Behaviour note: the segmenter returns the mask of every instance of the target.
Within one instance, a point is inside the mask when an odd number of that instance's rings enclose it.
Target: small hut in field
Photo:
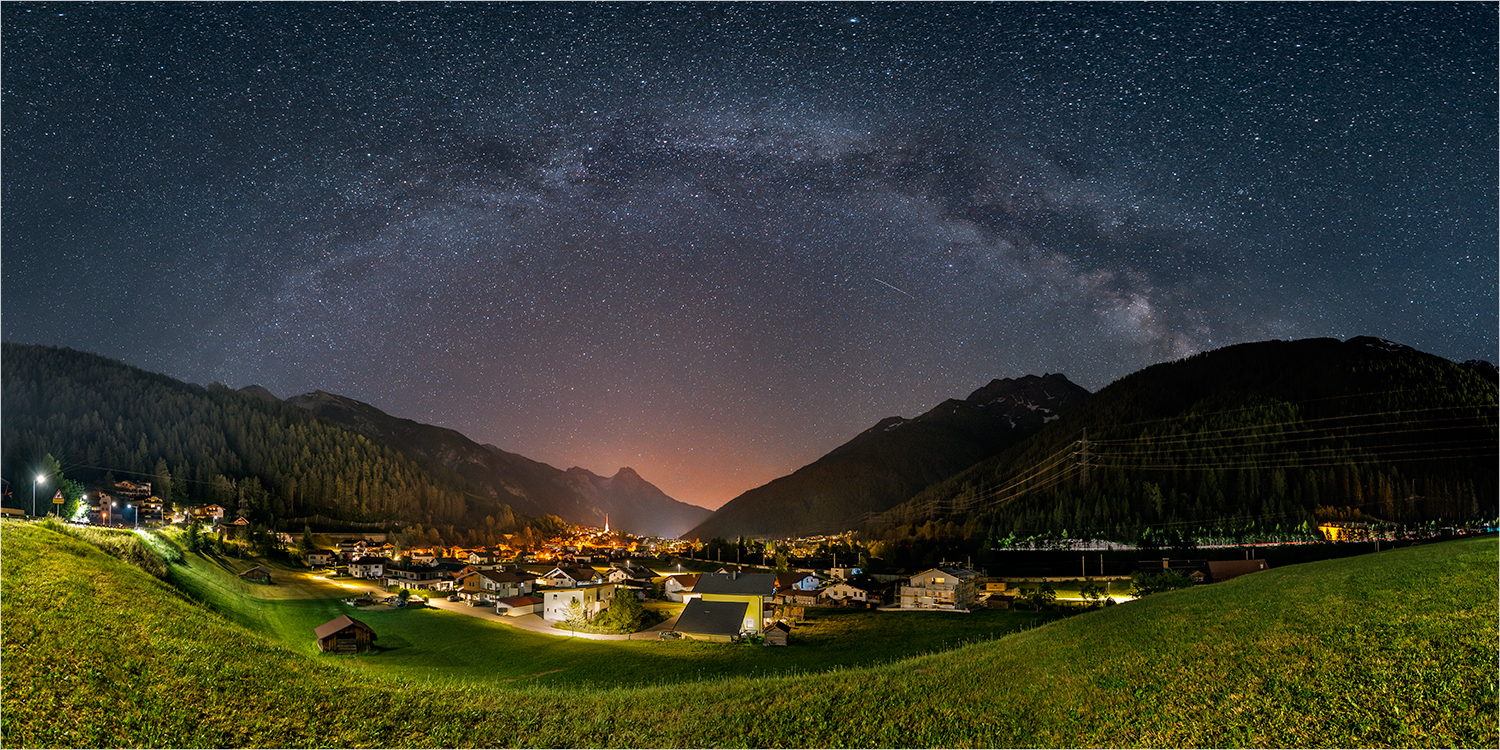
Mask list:
[[[342,615],[314,629],[320,650],[326,653],[362,653],[371,649],[377,636],[368,625],[347,615]]]
[[[763,642],[765,646],[788,646],[788,636],[792,626],[783,621],[777,621],[765,630]]]
[[[266,568],[257,565],[239,574],[240,578],[255,582],[268,584],[271,583],[271,572]]]

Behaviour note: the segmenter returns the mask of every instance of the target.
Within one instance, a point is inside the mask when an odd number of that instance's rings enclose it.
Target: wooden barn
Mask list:
[[[763,642],[765,646],[788,646],[788,636],[792,626],[783,621],[777,621],[765,630]]]
[[[320,650],[326,652],[346,654],[351,653],[362,653],[371,649],[377,636],[368,625],[347,615],[342,615],[316,628],[315,632]]]
[[[255,566],[239,574],[239,578],[261,583],[271,583],[271,575],[269,570],[260,566]]]

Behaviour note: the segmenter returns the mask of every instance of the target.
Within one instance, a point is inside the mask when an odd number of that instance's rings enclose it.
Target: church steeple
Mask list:
[[[605,525],[604,530],[606,534],[610,532],[608,515],[606,513]]]

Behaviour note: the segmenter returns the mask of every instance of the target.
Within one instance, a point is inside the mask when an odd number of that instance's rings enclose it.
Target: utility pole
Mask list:
[[[1081,440],[1080,463],[1080,487],[1086,487],[1088,483],[1089,453],[1089,445],[1087,437],[1087,429],[1084,427]]]

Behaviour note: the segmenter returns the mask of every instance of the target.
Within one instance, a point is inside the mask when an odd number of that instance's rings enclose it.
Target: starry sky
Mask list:
[[[931,3],[475,4],[66,4],[7,2],[0,9],[0,331],[7,341],[75,347],[199,384],[264,385],[282,398],[321,388],[551,464],[608,474],[629,465],[674,497],[710,508],[811,461],[888,415],[912,416],[997,378],[1060,372],[1092,391],[1147,365],[1226,345],[1275,338],[1380,336],[1455,360],[1497,358],[1497,14],[1494,3],[966,4]]]

